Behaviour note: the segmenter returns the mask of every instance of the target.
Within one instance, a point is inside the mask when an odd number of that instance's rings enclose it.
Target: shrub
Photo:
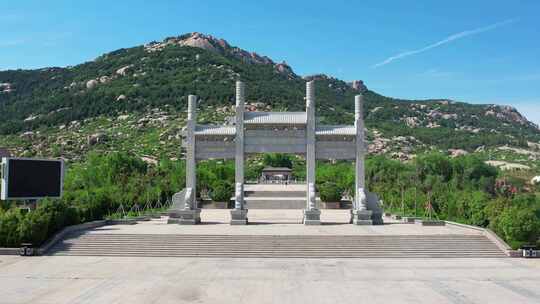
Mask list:
[[[214,186],[210,193],[210,196],[214,202],[228,202],[233,194],[233,189],[228,184],[222,183],[218,183],[218,184]]]
[[[504,210],[496,220],[494,221],[495,229],[514,249],[526,243],[535,244],[540,236],[540,222],[535,213],[536,210],[529,208],[522,208],[518,206],[514,206]]]
[[[334,183],[328,182],[322,184],[319,188],[320,196],[321,200],[325,202],[339,202],[341,199],[342,190]]]
[[[264,165],[274,167],[283,167],[292,168],[293,166],[292,160],[290,155],[285,154],[273,153],[266,153],[263,160]]]

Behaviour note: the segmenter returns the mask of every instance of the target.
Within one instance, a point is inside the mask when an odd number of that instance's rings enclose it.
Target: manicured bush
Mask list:
[[[342,194],[342,190],[338,187],[336,183],[327,182],[322,184],[319,188],[319,192],[321,200],[325,202],[339,202],[341,199]]]

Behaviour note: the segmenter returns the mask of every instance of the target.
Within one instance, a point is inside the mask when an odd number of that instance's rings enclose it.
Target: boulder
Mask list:
[[[454,158],[456,157],[468,155],[469,153],[468,151],[461,149],[449,149],[448,151],[451,157]]]
[[[129,69],[133,67],[133,65],[127,65],[129,66],[125,66],[117,70],[116,73],[117,74],[121,76],[126,76]]]
[[[93,134],[88,137],[88,145],[91,146],[101,143],[105,142],[107,139],[107,138],[106,134],[102,133],[95,133],[97,134]]]
[[[458,117],[458,115],[457,114],[443,114],[441,117],[442,119],[447,120],[454,119],[455,121]]]
[[[149,156],[143,156],[142,155],[141,160],[144,162],[150,165],[156,165],[158,164],[158,160],[153,157]]]
[[[95,88],[98,84],[98,81],[94,79],[87,81],[86,86],[86,88],[90,90],[91,89]]]

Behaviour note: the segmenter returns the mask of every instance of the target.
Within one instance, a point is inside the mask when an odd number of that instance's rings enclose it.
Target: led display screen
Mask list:
[[[37,160],[31,159],[3,158],[4,169],[2,183],[2,200],[13,199],[35,199],[49,197],[57,198],[62,196],[63,174],[63,161],[59,160]]]

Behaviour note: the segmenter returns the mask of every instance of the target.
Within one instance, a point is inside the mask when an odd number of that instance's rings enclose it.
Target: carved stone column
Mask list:
[[[355,118],[356,140],[355,178],[355,194],[351,222],[357,225],[372,225],[371,214],[372,216],[372,211],[368,210],[367,205],[367,195],[365,185],[365,155],[366,151],[365,142],[365,131],[363,113],[363,96],[358,94],[355,98]]]
[[[315,169],[316,171],[315,138],[315,131],[316,127],[315,122],[315,92],[314,81],[309,81],[306,85],[306,113],[307,117],[306,132],[306,181],[307,187],[306,208],[304,211],[304,224],[309,225],[316,225],[320,224],[320,210],[316,207]]]
[[[235,149],[235,208],[231,212],[231,225],[244,225],[248,223],[247,214],[248,211],[245,207],[244,196],[244,116],[245,94],[245,88],[244,83],[237,81],[236,84],[236,104],[235,108],[236,112],[235,122],[236,126]]]
[[[187,144],[186,151],[186,192],[184,200],[185,204],[184,209],[178,212],[179,220],[179,224],[196,224],[200,223],[200,209],[198,209],[196,197],[196,159],[195,150],[196,142],[195,138],[196,120],[196,110],[197,96],[193,95],[188,95],[188,114],[186,128],[186,140]]]

